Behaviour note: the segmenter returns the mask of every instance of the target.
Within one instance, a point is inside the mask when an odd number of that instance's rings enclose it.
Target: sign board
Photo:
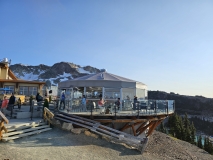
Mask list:
[[[9,121],[1,111],[0,110],[0,115],[7,124],[9,123]]]

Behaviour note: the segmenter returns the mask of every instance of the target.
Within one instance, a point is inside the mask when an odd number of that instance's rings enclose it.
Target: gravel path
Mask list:
[[[27,137],[8,142],[0,142],[0,159],[19,160],[76,160],[111,160],[118,159],[126,160],[124,159],[133,160],[152,160],[189,159],[198,160],[196,159],[205,160],[213,160],[213,157],[204,151],[197,148],[197,147],[181,141],[175,140],[161,133],[157,132],[151,137],[149,143],[145,152],[142,156],[139,151],[132,149],[128,149],[121,145],[108,142],[104,139],[90,137],[83,134],[77,135],[60,129],[55,127],[52,131],[50,131],[32,136]],[[183,148],[183,144],[188,149],[187,150]],[[195,147],[195,149],[189,149]]]

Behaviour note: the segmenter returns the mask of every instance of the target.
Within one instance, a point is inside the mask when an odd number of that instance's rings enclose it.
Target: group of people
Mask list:
[[[101,113],[105,113],[105,109],[104,104],[108,101],[104,101],[102,97],[101,97],[99,101],[98,100],[98,105],[101,110]],[[120,110],[120,98],[118,98],[115,103],[114,103],[116,108],[119,110]]]
[[[105,101],[102,97],[102,95],[98,97],[101,99],[98,101],[98,106],[101,110],[102,113],[106,111],[105,110],[104,104],[108,101]],[[65,94],[63,91],[60,97],[60,105],[59,109],[63,109],[64,111],[65,107]],[[87,111],[86,104],[87,102],[86,97],[87,96],[83,95],[81,100],[82,110],[83,111]],[[120,103],[120,98],[118,98],[114,104],[117,109],[120,110],[120,106],[121,102]],[[137,98],[135,95],[134,98],[133,109],[136,109],[136,105],[138,102]],[[127,98],[128,99],[130,99],[128,95]]]
[[[14,95],[14,93],[12,93],[8,101],[7,96],[4,96],[1,106],[1,112],[6,115],[7,114],[11,113],[10,114],[11,118],[12,116],[12,111],[13,111],[16,99]],[[19,98],[17,102],[18,108],[19,109],[21,109],[21,99]]]

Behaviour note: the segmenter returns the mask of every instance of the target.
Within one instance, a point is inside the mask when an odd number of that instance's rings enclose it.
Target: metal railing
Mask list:
[[[137,116],[144,115],[166,115],[174,113],[175,109],[175,101],[173,100],[139,100],[135,102],[131,100],[123,100],[121,106],[123,106],[118,108],[115,104],[115,100],[107,100],[103,107],[98,106],[98,99],[88,99],[86,105],[81,104],[81,99],[75,99],[71,100],[65,100],[65,111],[73,113],[81,113],[94,115],[97,114],[102,114],[106,115],[110,114],[125,115],[139,115]],[[56,102],[57,107],[60,111],[64,111],[60,109],[60,102],[59,100],[57,104]]]

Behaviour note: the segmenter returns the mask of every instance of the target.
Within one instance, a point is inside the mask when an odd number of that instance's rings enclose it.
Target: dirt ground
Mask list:
[[[213,156],[210,155],[204,151],[188,143],[171,138],[164,134],[156,132],[150,137],[149,143],[145,151],[142,155],[139,151],[132,149],[127,148],[119,144],[110,143],[104,139],[100,138],[95,138],[87,136],[82,133],[79,135],[74,134],[70,132],[62,130],[54,126],[53,130],[39,134],[18,139],[13,141],[5,142],[0,142],[0,159],[19,160],[106,160],[104,159],[111,160],[117,159],[128,160],[170,160],[175,159],[188,160],[213,160]]]

